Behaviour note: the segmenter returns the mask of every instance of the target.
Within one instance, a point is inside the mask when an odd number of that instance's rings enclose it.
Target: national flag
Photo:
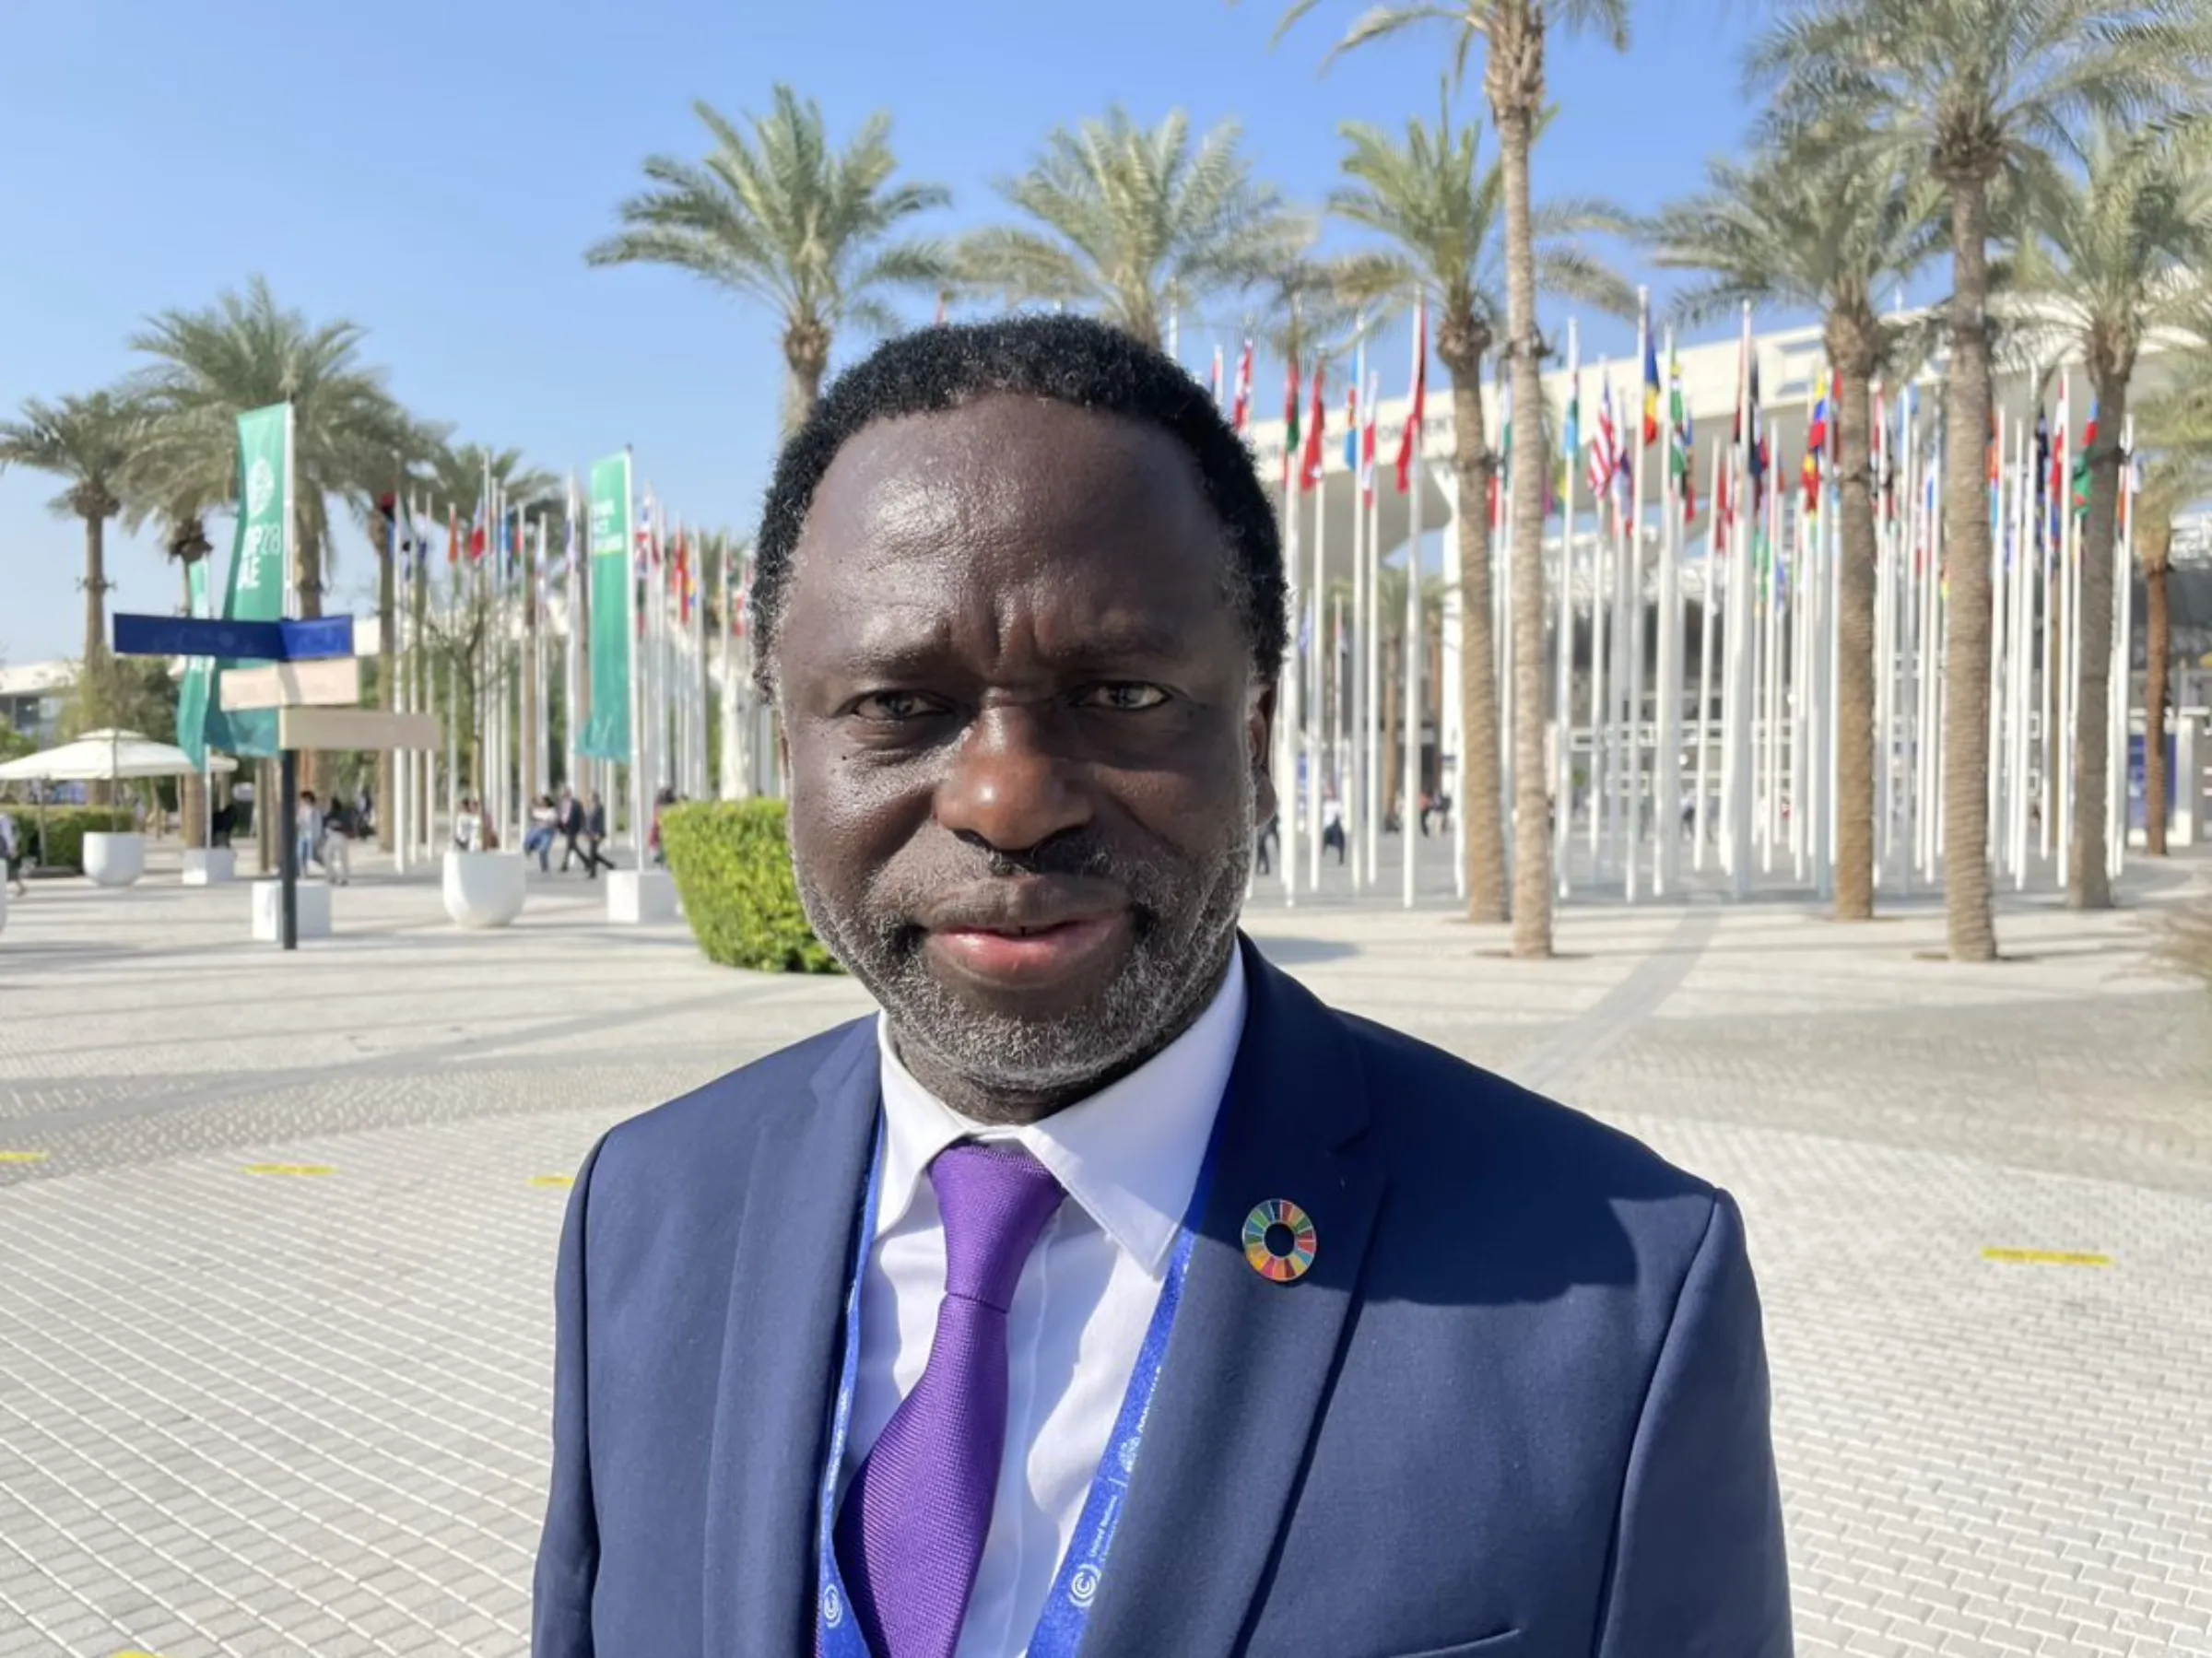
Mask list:
[[[1683,393],[1678,359],[1670,339],[1668,375],[1670,407],[1669,468],[1683,504],[1685,523],[1694,521],[1696,514],[1695,479],[1692,465],[1694,452],[1694,432],[1688,407]]]
[[[488,503],[480,499],[472,521],[468,547],[469,557],[472,562],[481,562],[488,549]]]
[[[1824,368],[1816,385],[1815,404],[1808,418],[1806,451],[1801,468],[1805,511],[1816,513],[1819,508],[1822,485],[1822,457],[1826,451],[1829,435],[1830,401],[1830,378]]]
[[[753,574],[753,565],[750,557],[743,559],[740,580],[733,598],[729,623],[734,636],[743,638],[747,633],[750,590]],[[724,558],[732,556],[730,549],[725,547]]]
[[[2099,404],[2094,395],[2073,470],[2073,508],[2077,514],[2086,516],[2088,510],[2091,483],[2091,455],[2098,438]]]
[[[1224,382],[1224,358],[1221,347],[1218,344],[1214,346],[1209,390],[1211,399],[1218,411],[1221,407]]]
[[[1345,419],[1344,455],[1346,469],[1357,478],[1359,474],[1359,448],[1360,437],[1359,381],[1361,375],[1356,367],[1352,384],[1347,387]]]
[[[448,542],[449,566],[458,567],[463,545],[457,510],[449,507],[449,538]]]
[[[1294,469],[1302,458],[1300,370],[1296,356],[1288,360],[1285,400],[1286,438],[1283,463],[1283,476],[1286,512]]]
[[[1417,302],[1417,325],[1413,349],[1414,356],[1409,413],[1402,434],[1396,465],[1399,493],[1408,493],[1412,487],[1412,472],[1421,441],[1425,411],[1426,370],[1428,352],[1426,295]]]
[[[688,627],[694,596],[694,588],[690,565],[690,550],[679,523],[675,535],[674,564],[674,581],[678,593],[679,619],[684,626]]]
[[[1647,302],[1643,321],[1644,346],[1641,447],[1648,448],[1658,440],[1661,392],[1654,340],[1651,333]]]
[[[1749,392],[1747,466],[1750,477],[1754,523],[1764,505],[1766,483],[1771,459],[1767,437],[1764,430],[1759,364],[1755,354],[1749,368],[1748,383]]]
[[[1253,377],[1254,346],[1249,339],[1244,342],[1236,377],[1231,420],[1233,429],[1241,436],[1247,430],[1251,422]]]
[[[1727,552],[1732,493],[1731,478],[1733,467],[1724,465],[1718,469],[1710,530],[1710,545],[1712,557],[1725,557]]]
[[[946,325],[948,320],[948,309],[949,294],[941,290],[938,296],[935,317],[935,325],[941,326]]]
[[[1300,493],[1310,492],[1321,479],[1324,464],[1325,376],[1325,362],[1317,359],[1312,384],[1311,427],[1306,433],[1300,475]]]
[[[1623,465],[1623,459],[1614,417],[1608,369],[1602,377],[1596,434],[1591,442],[1587,475],[1595,508],[1602,512],[1612,487]]]

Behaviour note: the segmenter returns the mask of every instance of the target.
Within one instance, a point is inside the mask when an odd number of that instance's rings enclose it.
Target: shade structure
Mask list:
[[[127,730],[105,729],[88,733],[71,742],[0,765],[0,782],[90,782],[180,776],[201,771],[182,749]],[[219,774],[236,770],[236,762],[225,757],[210,756],[208,769]]]

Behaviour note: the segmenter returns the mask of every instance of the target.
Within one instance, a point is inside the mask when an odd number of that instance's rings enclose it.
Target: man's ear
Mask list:
[[[1275,816],[1277,809],[1277,786],[1272,775],[1273,743],[1272,735],[1277,705],[1277,687],[1272,682],[1254,686],[1248,695],[1247,720],[1248,758],[1253,778],[1255,827],[1265,826]]]

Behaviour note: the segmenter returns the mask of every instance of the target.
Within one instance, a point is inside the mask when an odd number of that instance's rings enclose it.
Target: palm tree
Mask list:
[[[1421,27],[1441,24],[1453,37],[1453,76],[1463,79],[1476,43],[1485,44],[1484,91],[1500,142],[1507,332],[1500,351],[1507,359],[1515,408],[1535,411],[1545,407],[1540,371],[1547,351],[1536,315],[1538,229],[1533,205],[1531,157],[1547,104],[1546,58],[1548,32],[1555,20],[1570,31],[1596,30],[1618,50],[1628,45],[1628,0],[1418,0],[1410,4],[1377,6],[1354,22],[1328,57]],[[1548,618],[1544,549],[1548,436],[1544,419],[1516,420],[1508,464],[1511,498],[1515,777],[1512,951],[1518,957],[1544,957],[1552,953],[1552,864],[1546,757],[1548,704],[1543,634]],[[1318,6],[1319,0],[1292,0],[1277,37]]]
[[[0,422],[0,472],[12,464],[65,479],[65,488],[48,503],[57,516],[81,518],[85,527],[86,624],[82,672],[88,685],[99,677],[108,654],[104,597],[111,585],[105,575],[105,523],[124,510],[125,479],[144,433],[144,412],[129,395],[102,391],[49,403],[36,398],[25,402],[17,419]]]
[[[1011,304],[1056,303],[1096,312],[1147,343],[1159,346],[1168,318],[1218,292],[1245,290],[1302,257],[1311,237],[1311,224],[1285,206],[1274,188],[1256,182],[1239,150],[1240,127],[1226,121],[1193,142],[1187,114],[1172,112],[1156,129],[1142,129],[1118,106],[1074,129],[1055,128],[1026,173],[996,183],[999,194],[1040,228],[1001,227],[972,231],[959,244],[959,271],[969,286]]]
[[[2096,403],[2098,439],[2080,457],[2088,471],[2088,513],[2080,537],[2078,641],[2080,659],[2075,724],[2072,830],[2068,851],[2068,902],[2075,908],[2109,908],[2112,901],[2106,844],[2112,606],[2119,496],[2131,384],[2142,344],[2152,331],[2185,324],[2202,312],[2204,292],[2193,274],[2212,259],[2212,134],[2200,121],[2173,131],[2139,134],[2101,123],[2091,125],[2082,140],[2083,171],[2058,175],[2037,202],[2037,235],[2023,242],[2016,285],[2046,306],[2082,350]]]
[[[1409,119],[1403,144],[1367,123],[1347,123],[1339,129],[1351,147],[1342,168],[1352,181],[1329,197],[1330,213],[1384,237],[1386,244],[1348,256],[1339,268],[1344,290],[1376,308],[1399,309],[1418,292],[1436,314],[1435,352],[1453,376],[1462,624],[1462,720],[1465,747],[1468,919],[1478,923],[1502,922],[1507,916],[1503,806],[1487,505],[1496,459],[1488,447],[1481,394],[1484,363],[1504,326],[1503,171],[1500,164],[1480,165],[1475,127],[1453,128],[1447,103],[1433,124]],[[1624,216],[1600,203],[1561,203],[1534,216],[1538,276],[1547,288],[1625,315],[1634,313],[1632,287],[1571,240],[1577,232],[1620,228]]]
[[[326,590],[334,500],[359,512],[392,482],[394,467],[420,458],[429,435],[389,394],[383,370],[363,365],[359,357],[366,330],[347,321],[313,324],[300,312],[279,309],[265,279],[256,276],[243,292],[225,292],[207,309],[159,312],[130,343],[154,359],[135,380],[150,410],[141,486],[147,497],[162,501],[228,502],[234,498],[238,415],[287,401],[292,405],[297,550],[293,576],[300,616],[321,616]]]
[[[1944,746],[1945,885],[1948,951],[1955,960],[1989,960],[1996,955],[1988,857],[1987,736],[1990,677],[1992,532],[1984,483],[1993,394],[1989,306],[1993,194],[2004,189],[2030,199],[2048,180],[2085,118],[2149,121],[2194,93],[2206,51],[2207,18],[2185,0],[1808,0],[1753,51],[1752,75],[1776,89],[1771,123],[1780,132],[1852,124],[1867,133],[1867,165],[1882,155],[1924,166],[1944,193],[1951,237],[1950,340],[1946,382],[1943,535],[1949,590]]]
[[[1827,359],[1840,382],[1836,407],[1841,531],[1835,915],[1841,920],[1871,920],[1874,911],[1875,750],[1875,582],[1878,559],[1872,461],[1872,385],[1918,342],[1918,331],[1879,314],[1877,285],[1918,271],[1944,244],[1938,193],[1924,172],[1865,166],[1857,145],[1829,135],[1760,152],[1748,166],[1724,159],[1709,163],[1707,191],[1665,209],[1644,231],[1662,265],[1709,272],[1707,279],[1677,300],[1683,318],[1700,322],[1757,301],[1820,311]]]
[[[650,187],[619,204],[621,230],[594,243],[584,255],[590,265],[653,264],[672,266],[771,307],[779,316],[786,378],[783,415],[786,430],[797,424],[818,398],[836,335],[847,326],[881,334],[899,325],[884,296],[901,288],[940,292],[948,281],[949,265],[936,242],[897,237],[907,220],[949,203],[949,193],[934,183],[895,182],[888,113],[873,114],[840,152],[831,148],[819,104],[779,82],[769,115],[747,118],[749,134],[701,100],[692,107],[715,146],[702,163],[656,154],[642,164]]]

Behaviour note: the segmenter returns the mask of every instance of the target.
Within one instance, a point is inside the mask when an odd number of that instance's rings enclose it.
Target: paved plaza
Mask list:
[[[0,932],[0,1658],[523,1653],[546,1460],[551,1270],[568,1176],[607,1125],[865,1006],[850,982],[736,974],[705,964],[680,926],[611,929],[582,881],[539,880],[513,929],[465,935],[445,924],[433,880],[375,866],[334,899],[339,935],[288,958],[248,942],[244,892],[178,887],[172,853],[135,890],[38,884]],[[1926,903],[1860,929],[1827,923],[1800,902],[1587,905],[1562,912],[1558,961],[1506,961],[1502,934],[1450,918],[1446,871],[1431,908],[1410,914],[1328,889],[1292,911],[1264,885],[1250,921],[1267,953],[1331,1001],[1407,1029],[1618,1124],[1739,1194],[1766,1305],[1801,1652],[1809,1654],[2212,1654],[2212,998],[2154,970],[2145,945],[2159,909],[2212,865],[2131,871],[2123,911],[2077,916],[2046,900],[2007,902],[2005,963],[1970,970],[1935,960],[1941,915]]]

